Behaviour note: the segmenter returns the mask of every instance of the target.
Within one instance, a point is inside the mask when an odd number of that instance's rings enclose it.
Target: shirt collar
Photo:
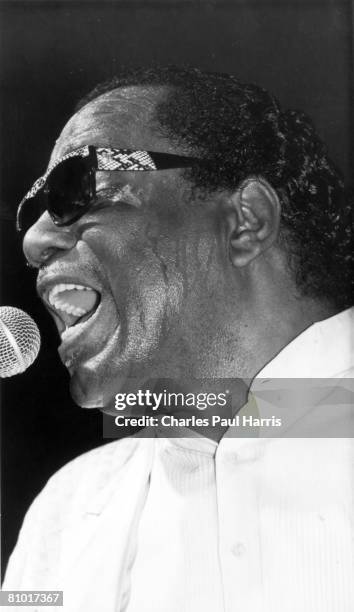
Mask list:
[[[340,377],[342,373],[354,367],[354,306],[336,315],[312,325],[299,335],[279,352],[274,359],[267,364],[258,374],[252,384],[259,379],[290,378],[327,378]]]
[[[333,417],[333,409],[326,407],[328,403],[327,397],[333,398],[333,390],[338,387],[335,405],[338,420],[341,414],[340,409],[345,402],[343,398],[347,395],[346,383],[342,382],[352,369],[354,373],[354,308],[350,308],[332,317],[313,324],[286,346],[260,371],[251,384],[250,393],[256,400],[259,412],[261,417],[268,417],[276,413],[282,416],[283,432],[300,422],[305,423],[304,418],[310,419],[312,407],[321,406],[321,418]],[[319,432],[319,413],[315,412],[305,427],[305,431],[310,431],[310,424],[315,432]],[[324,428],[330,438],[335,433],[327,428],[332,426],[330,418]],[[329,412],[326,416],[325,407]]]

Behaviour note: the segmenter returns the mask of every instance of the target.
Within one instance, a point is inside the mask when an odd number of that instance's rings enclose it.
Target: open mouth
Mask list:
[[[88,286],[78,284],[60,283],[52,287],[48,293],[47,298],[47,302],[54,311],[62,324],[62,329],[58,329],[62,338],[72,328],[87,321],[93,316],[99,305],[101,296],[96,290]]]

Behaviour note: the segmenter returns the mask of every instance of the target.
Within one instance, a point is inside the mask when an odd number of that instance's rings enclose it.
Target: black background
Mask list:
[[[128,1],[22,1],[0,2],[1,34],[1,184],[2,284],[1,303],[17,306],[29,312],[39,324],[42,336],[42,349],[36,363],[22,376],[4,381],[2,387],[2,550],[4,569],[26,509],[51,474],[69,460],[87,450],[102,443],[100,412],[81,410],[73,404],[68,393],[68,377],[56,354],[58,341],[54,325],[36,297],[34,287],[35,276],[24,265],[19,241],[14,232],[13,217],[16,205],[31,184],[44,170],[53,144],[78,99],[100,81],[112,76],[121,64],[132,66],[153,62],[178,64],[187,63],[206,69],[234,73],[242,79],[263,85],[276,94],[284,106],[303,109],[313,117],[320,133],[327,143],[332,157],[349,180],[353,160],[352,69],[352,13],[349,1],[264,1],[241,0],[208,2],[160,0]]]

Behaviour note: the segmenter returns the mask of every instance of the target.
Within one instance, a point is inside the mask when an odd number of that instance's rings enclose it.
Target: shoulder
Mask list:
[[[110,492],[118,486],[121,473],[133,459],[140,456],[143,462],[146,447],[148,440],[142,438],[128,437],[102,446],[83,454],[66,464],[52,476],[34,501],[26,517],[25,522],[41,519],[40,520],[45,522],[47,531],[51,532],[61,530],[67,522],[71,522],[74,517],[84,513],[100,499],[109,496]]]
[[[69,488],[87,485],[88,487],[95,488],[95,483],[104,481],[110,478],[111,474],[122,468],[141,447],[141,440],[132,436],[100,446],[77,457],[66,464],[53,475],[48,481],[46,488],[56,489],[56,487]]]
[[[17,544],[8,564],[5,581],[6,588],[20,588],[33,589],[40,575],[41,584],[46,584],[46,576],[48,576],[49,585],[58,566],[64,531],[82,523],[83,516],[88,513],[98,514],[114,493],[121,495],[124,500],[131,494],[124,484],[126,471],[134,478],[141,468],[148,464],[147,457],[153,454],[154,439],[130,437],[106,444],[82,455],[71,461],[53,475],[33,502],[26,515],[20,531]]]

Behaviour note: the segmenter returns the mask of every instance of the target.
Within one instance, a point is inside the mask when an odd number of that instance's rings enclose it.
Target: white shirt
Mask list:
[[[353,440],[348,437],[326,438],[235,438],[231,429],[218,444],[203,438],[144,439],[130,438],[110,444],[85,454],[63,468],[52,478],[29,510],[6,574],[4,589],[64,589],[64,612],[204,612],[351,612],[354,606]],[[274,392],[274,378],[309,377],[344,378],[354,375],[353,332],[354,308],[311,327],[292,342],[259,374],[252,387],[261,414],[269,412],[268,391]],[[317,394],[307,406],[302,400],[295,419],[287,418],[288,435],[305,431],[301,424],[309,415],[321,417]],[[335,412],[327,409],[321,423],[325,432]],[[339,420],[348,419],[348,406],[339,409]]]
[[[312,426],[332,424],[333,416],[348,425],[353,417],[353,405],[330,406],[329,415],[321,404],[321,413],[303,401],[310,396],[304,378],[326,377],[323,386],[316,384],[315,400],[328,387],[327,380],[350,375],[353,364],[353,344],[349,334],[354,312],[349,311],[312,326],[281,351],[275,359],[264,368],[253,382],[251,390],[256,397],[260,415],[274,414],[274,404],[267,396],[273,389],[286,407],[282,414],[287,426],[286,439],[236,439],[230,430],[219,443],[200,437],[157,439],[146,499],[130,554],[123,612],[235,612],[282,611],[309,612],[354,610],[354,578],[350,523],[350,501],[354,490],[350,462],[353,449],[349,440],[298,437],[302,427],[303,435],[311,436]],[[279,378],[300,378],[288,386],[279,384]]]

